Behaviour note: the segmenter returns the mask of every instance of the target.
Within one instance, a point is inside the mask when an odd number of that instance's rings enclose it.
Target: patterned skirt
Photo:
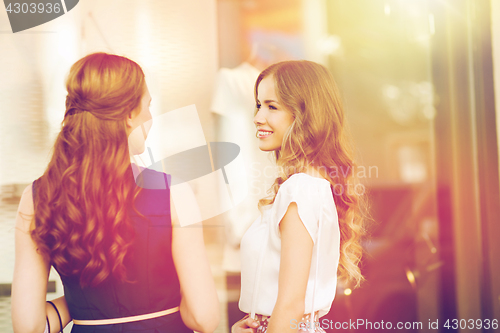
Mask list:
[[[319,320],[319,314],[317,310],[314,314],[314,321],[315,322],[311,323],[311,314],[304,315],[300,322],[291,322],[290,327],[296,329],[298,333],[326,333],[321,327]],[[260,325],[255,332],[258,333],[266,333],[270,317],[268,316],[256,314],[255,320],[259,321]]]

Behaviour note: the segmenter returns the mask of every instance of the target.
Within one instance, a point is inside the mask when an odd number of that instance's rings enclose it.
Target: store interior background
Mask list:
[[[10,317],[10,291],[14,262],[14,221],[20,194],[24,188],[43,173],[64,112],[65,91],[64,80],[71,65],[86,54],[97,51],[111,52],[129,57],[143,66],[153,100],[151,111],[154,117],[195,103],[207,143],[219,140],[220,117],[214,115],[211,108],[217,74],[220,68],[234,68],[246,61],[258,67],[274,61],[289,59],[306,59],[321,63],[331,69],[341,91],[360,166],[366,167],[363,179],[371,205],[370,237],[364,244],[366,255],[361,266],[367,280],[359,290],[340,284],[328,319],[337,322],[361,319],[374,321],[422,322],[425,330],[429,321],[459,318],[500,319],[500,265],[494,260],[500,256],[500,234],[499,159],[500,101],[500,1],[448,0],[223,0],[213,1],[191,0],[81,0],[73,10],[55,20],[23,32],[12,34],[6,12],[0,11],[0,332],[12,332]],[[207,247],[221,302],[222,317],[217,332],[228,332],[231,321],[239,315],[234,309],[235,285],[222,266],[228,212],[204,221]],[[51,272],[48,300],[62,295],[62,287],[56,273]]]

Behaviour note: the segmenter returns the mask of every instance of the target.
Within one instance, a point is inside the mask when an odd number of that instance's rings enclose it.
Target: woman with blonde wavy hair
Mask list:
[[[12,292],[12,317],[14,332],[59,332],[73,319],[72,333],[89,332],[213,332],[218,324],[218,301],[203,242],[202,228],[181,228],[170,197],[170,175],[146,169],[140,174],[158,185],[145,187],[137,185],[132,168],[130,154],[144,151],[133,151],[128,139],[131,132],[141,126],[145,138],[152,118],[149,109],[151,99],[142,70],[139,65],[125,57],[103,53],[93,53],[79,60],[72,66],[66,82],[67,93],[66,108],[61,131],[57,136],[50,161],[44,174],[23,191],[16,220],[15,246],[16,256]],[[64,296],[46,303],[47,283],[51,265],[55,268],[61,277],[64,288]]]
[[[269,192],[269,196],[259,201],[260,215],[247,231],[241,242],[242,270],[240,309],[249,314],[232,327],[232,333],[249,332],[267,333],[300,332],[324,332],[318,318],[328,313],[334,298],[338,277],[357,287],[363,279],[359,266],[362,252],[360,238],[364,233],[362,213],[363,191],[354,171],[356,167],[346,127],[344,112],[339,92],[332,76],[325,67],[310,61],[285,61],[270,66],[258,76],[255,86],[256,114],[254,119],[260,150],[273,151],[278,169],[278,176]]]

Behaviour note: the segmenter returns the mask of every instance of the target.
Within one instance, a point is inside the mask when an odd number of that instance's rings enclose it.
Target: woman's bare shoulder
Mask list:
[[[16,221],[16,228],[17,228],[23,231],[28,232],[30,228],[32,218],[34,214],[33,194],[32,189],[32,183],[23,190],[20,201],[17,214]]]

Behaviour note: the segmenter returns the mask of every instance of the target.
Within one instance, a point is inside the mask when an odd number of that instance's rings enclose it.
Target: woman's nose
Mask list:
[[[260,109],[256,114],[253,120],[253,121],[255,125],[259,125],[264,124],[265,120],[263,116],[262,118],[262,112],[261,114]]]

